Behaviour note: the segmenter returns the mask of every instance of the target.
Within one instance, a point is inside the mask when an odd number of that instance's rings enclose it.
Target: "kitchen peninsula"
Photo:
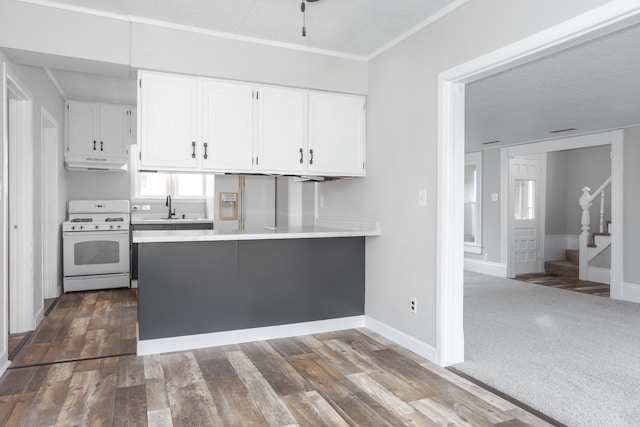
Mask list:
[[[189,347],[188,342],[199,342],[212,334],[266,327],[362,316],[364,312],[365,280],[365,237],[381,235],[376,225],[343,228],[333,227],[286,227],[244,231],[232,230],[186,230],[133,231],[133,242],[138,244],[138,318],[139,354],[151,352],[145,343],[179,339],[187,339],[179,347]]]

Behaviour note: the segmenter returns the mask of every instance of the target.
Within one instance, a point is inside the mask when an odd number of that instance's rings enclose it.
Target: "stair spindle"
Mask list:
[[[605,194],[604,189],[601,194],[600,201],[600,217],[599,232],[602,233],[604,232],[604,216],[605,198]]]

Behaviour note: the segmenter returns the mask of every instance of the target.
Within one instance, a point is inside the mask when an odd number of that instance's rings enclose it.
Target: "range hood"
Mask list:
[[[95,159],[75,160],[69,159],[65,161],[65,169],[72,171],[95,171],[118,172],[127,172],[127,164],[120,161],[116,162],[110,162],[105,159]]]

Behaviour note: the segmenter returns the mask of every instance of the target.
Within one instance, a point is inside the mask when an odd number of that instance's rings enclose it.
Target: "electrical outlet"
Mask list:
[[[324,207],[324,196],[320,196],[319,199],[319,207],[322,208]]]
[[[491,200],[495,202],[496,201],[498,201],[498,193],[491,193]]]
[[[418,310],[417,305],[417,298],[411,298],[410,303],[410,309],[413,314],[417,314]]]
[[[141,210],[146,211],[150,210],[150,205],[141,205]]]

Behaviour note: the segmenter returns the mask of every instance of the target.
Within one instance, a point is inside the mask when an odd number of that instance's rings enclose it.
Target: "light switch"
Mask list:
[[[495,202],[496,201],[498,201],[498,193],[492,193],[491,196],[491,200]]]
[[[418,196],[418,206],[421,207],[426,207],[427,205],[427,190],[425,189],[419,189]]]

